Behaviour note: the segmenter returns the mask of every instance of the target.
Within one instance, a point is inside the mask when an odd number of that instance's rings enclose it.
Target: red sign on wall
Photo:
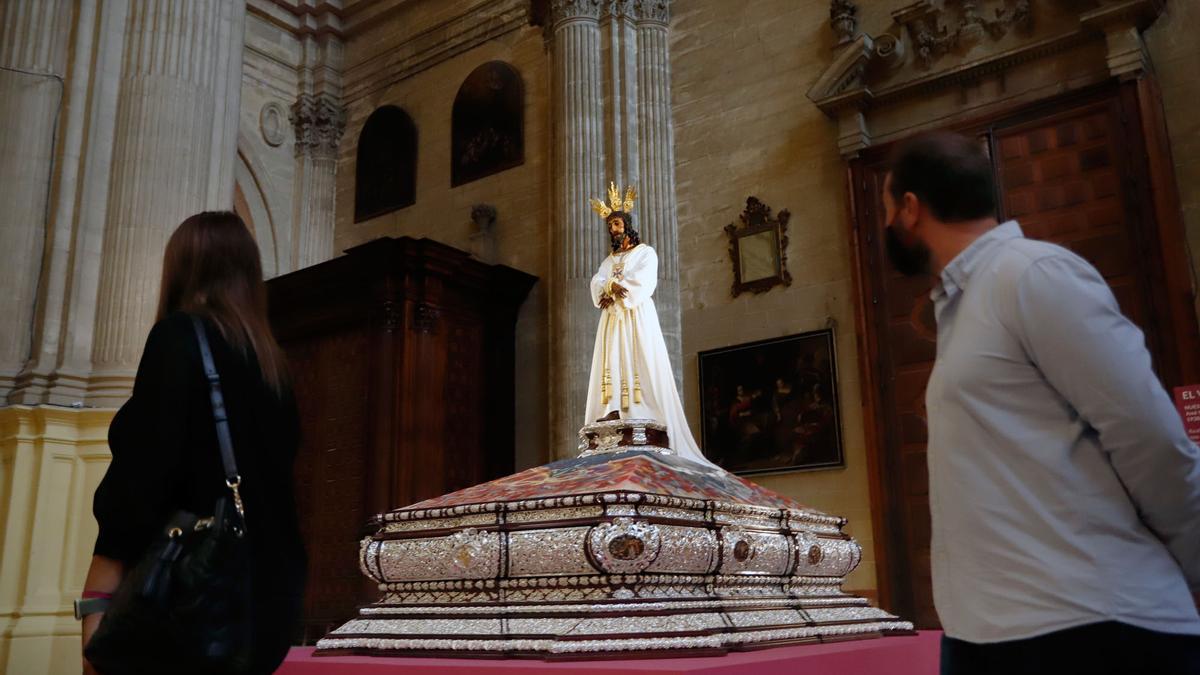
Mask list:
[[[1175,402],[1182,419],[1189,438],[1194,442],[1200,444],[1200,385],[1190,385],[1174,388],[1174,394]]]

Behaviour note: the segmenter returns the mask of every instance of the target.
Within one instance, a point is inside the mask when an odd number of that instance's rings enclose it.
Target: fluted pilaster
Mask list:
[[[213,146],[216,88],[227,60],[220,51],[232,42],[221,34],[232,27],[222,17],[222,0],[132,0],[126,24],[126,39],[115,128],[112,170],[92,357],[94,370],[87,400],[98,405],[117,404],[127,396],[148,329],[153,324],[159,288],[163,251],[169,234],[186,217],[205,208],[209,190]]]
[[[588,197],[602,195],[606,184],[603,98],[605,89],[602,66],[600,25],[601,5],[600,0],[551,0],[553,117],[555,130],[553,256],[551,291],[553,313],[552,424],[552,452],[561,456],[577,446],[577,433],[584,421],[588,377],[597,316],[589,298],[588,281],[607,252],[604,229],[588,205]]]
[[[319,263],[334,257],[335,181],[337,149],[345,128],[345,112],[340,102],[330,94],[309,95],[304,93],[291,108],[291,122],[296,135],[297,181],[296,201],[297,251],[296,270]]]
[[[55,149],[55,131],[61,119],[65,72],[72,11],[68,0],[9,0],[0,6],[0,183],[0,247],[9,263],[0,266],[0,391],[0,404],[4,403],[30,357],[33,320],[47,228],[48,203]]]
[[[638,169],[641,193],[638,209],[643,238],[655,247],[659,260],[659,282],[654,297],[678,390],[682,391],[682,352],[677,209],[675,192],[674,149],[670,91],[671,84],[668,30],[669,18],[669,0],[635,0],[637,42],[636,47]]]
[[[603,35],[605,76],[605,136],[608,164],[608,179],[623,185],[634,184],[640,189],[639,139],[637,55],[637,6],[635,0],[605,0],[601,22]],[[640,231],[641,222],[636,223]]]

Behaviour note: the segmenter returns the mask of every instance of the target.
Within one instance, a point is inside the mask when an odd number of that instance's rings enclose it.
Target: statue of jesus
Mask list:
[[[668,355],[652,296],[657,284],[657,257],[653,248],[641,241],[634,227],[631,213],[636,194],[631,185],[622,199],[616,185],[610,184],[608,205],[597,199],[591,199],[592,208],[604,219],[611,241],[612,252],[601,264],[590,284],[592,301],[601,312],[590,374],[585,423],[622,418],[651,419],[666,425],[670,446],[677,455],[709,467],[717,468],[700,451],[691,433],[675,386]]]

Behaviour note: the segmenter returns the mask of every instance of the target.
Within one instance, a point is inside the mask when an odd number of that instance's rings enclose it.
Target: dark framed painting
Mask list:
[[[520,73],[510,64],[500,61],[492,61],[477,67],[466,79],[461,86],[452,107],[451,170],[451,188],[524,164],[524,86]]]
[[[701,400],[701,443],[705,456],[728,471],[745,475],[844,467],[844,460],[837,390],[836,358],[832,328],[701,352],[698,356]]]

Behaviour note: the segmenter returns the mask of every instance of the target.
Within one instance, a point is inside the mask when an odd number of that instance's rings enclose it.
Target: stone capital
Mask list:
[[[603,7],[603,14],[611,17],[633,21],[638,21],[637,5],[636,0],[604,0]]]
[[[638,22],[645,24],[660,24],[665,26],[669,24],[670,16],[670,0],[634,0],[635,10]]]
[[[550,26],[552,30],[564,23],[573,20],[585,19],[598,20],[607,3],[597,0],[550,0]]]
[[[338,99],[328,94],[302,94],[292,106],[289,117],[295,133],[295,151],[297,155],[308,155],[324,158],[333,158],[336,154],[340,140],[345,130],[346,120],[344,107]]]

